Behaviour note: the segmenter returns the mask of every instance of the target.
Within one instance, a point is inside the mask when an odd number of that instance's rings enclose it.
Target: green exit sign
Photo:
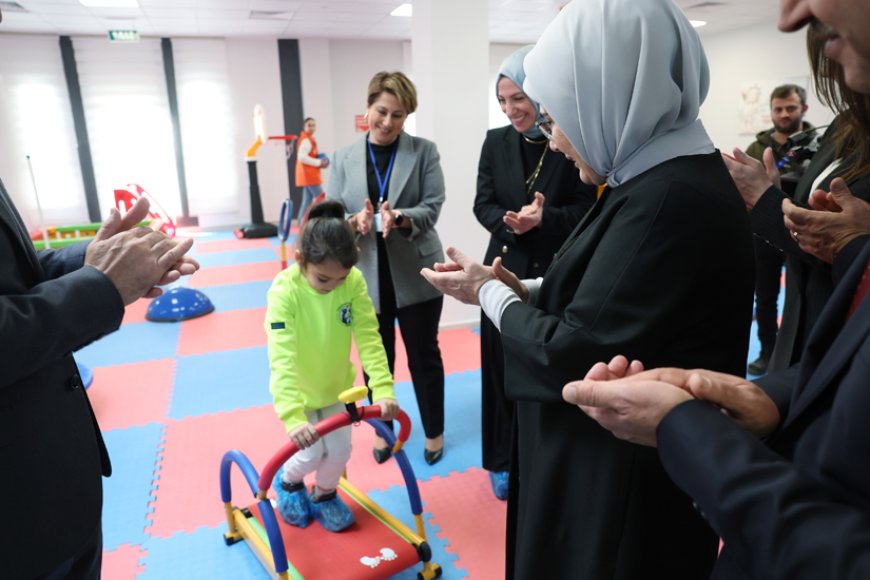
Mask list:
[[[115,42],[137,42],[141,39],[137,30],[109,30],[108,33],[109,40]]]

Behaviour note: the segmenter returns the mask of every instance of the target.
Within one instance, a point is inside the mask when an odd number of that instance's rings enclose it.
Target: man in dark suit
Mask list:
[[[93,240],[57,250],[35,251],[20,217],[0,180],[0,368],[4,369],[0,381],[0,497],[6,498],[8,524],[0,542],[0,575],[4,578],[99,578],[102,552],[101,519],[102,491],[101,476],[110,476],[111,468],[106,449],[71,352],[120,327],[125,307],[140,297],[160,295],[160,286],[198,269],[196,261],[186,256],[193,240],[174,240],[149,228],[135,226],[147,215],[149,203],[143,198],[123,217],[114,209]]]

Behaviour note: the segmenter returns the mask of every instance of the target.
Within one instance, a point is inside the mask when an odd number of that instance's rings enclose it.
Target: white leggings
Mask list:
[[[335,430],[321,438],[313,445],[307,449],[299,450],[284,463],[282,479],[284,483],[292,483],[301,482],[306,474],[316,471],[316,484],[320,489],[331,490],[336,488],[351,454],[352,447],[351,440],[351,427],[347,426]],[[328,417],[344,412],[346,406],[342,403],[337,403],[328,407],[306,412],[306,416],[312,425]]]

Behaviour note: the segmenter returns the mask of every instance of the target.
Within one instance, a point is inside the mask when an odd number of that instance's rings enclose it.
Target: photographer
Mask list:
[[[808,108],[806,101],[806,90],[798,85],[786,84],[775,88],[770,95],[770,115],[773,127],[757,133],[755,141],[746,148],[747,155],[761,162],[766,149],[771,149],[778,169],[782,175],[781,180],[783,191],[790,196],[794,194],[798,180],[808,165],[811,154],[796,155],[796,151],[809,152],[818,146],[816,128],[802,120]],[[757,324],[757,332],[761,348],[758,358],[747,366],[750,374],[765,375],[776,341],[778,328],[778,300],[784,256],[780,250],[755,236],[756,278],[756,302],[755,317]]]

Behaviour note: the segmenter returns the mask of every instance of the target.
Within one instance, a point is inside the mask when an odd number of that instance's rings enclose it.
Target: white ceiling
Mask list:
[[[137,29],[141,36],[178,37],[248,37],[384,39],[405,40],[411,37],[411,19],[389,15],[404,0],[138,0],[139,8],[86,8],[76,0],[0,0],[3,17],[0,32],[41,33],[64,35],[105,35],[109,29]],[[534,42],[566,0],[488,0],[490,8],[489,35],[491,42],[518,43]],[[772,0],[677,0],[690,19],[707,20],[708,25],[699,29],[702,36],[734,31],[747,26],[769,23],[773,32],[778,3]]]

